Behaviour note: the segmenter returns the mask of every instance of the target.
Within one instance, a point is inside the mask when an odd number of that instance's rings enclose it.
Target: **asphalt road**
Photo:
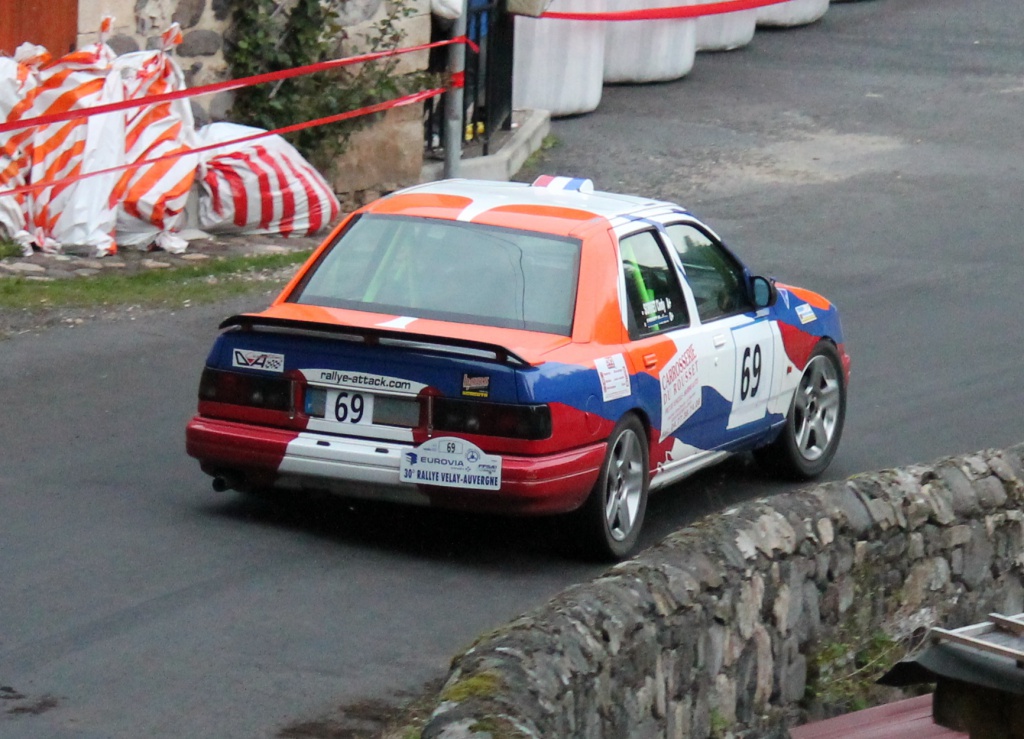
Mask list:
[[[199,371],[218,319],[239,305],[119,322],[100,322],[0,342],[0,737],[273,737],[285,727],[368,697],[390,700],[444,674],[449,657],[479,634],[600,570],[566,555],[554,524],[330,501],[278,508],[216,493],[183,450],[183,425],[192,413]],[[670,84],[608,88],[598,112],[554,124],[559,145],[547,153],[543,171],[592,177],[600,189],[631,191],[683,202],[712,223],[743,258],[767,274],[821,291],[841,306],[854,364],[847,429],[829,478],[1024,440],[1022,197],[1024,75],[1019,8],[1002,0],[876,0],[834,5],[823,21],[808,28],[758,34],[746,50],[700,57],[690,77]],[[786,487],[765,482],[740,458],[652,500],[646,544],[713,508]]]

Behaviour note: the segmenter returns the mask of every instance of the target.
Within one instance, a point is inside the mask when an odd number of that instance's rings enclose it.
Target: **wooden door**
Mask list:
[[[54,57],[59,57],[75,47],[78,21],[78,0],[0,0],[0,54],[11,56],[18,45],[27,41],[45,46]]]

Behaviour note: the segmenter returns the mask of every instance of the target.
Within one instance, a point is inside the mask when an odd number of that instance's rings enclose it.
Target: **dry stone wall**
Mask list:
[[[117,54],[159,48],[161,34],[174,22],[180,23],[184,40],[174,53],[186,77],[186,84],[191,88],[228,79],[227,66],[223,56],[224,34],[229,30],[231,7],[227,0],[107,0],[101,3],[94,0],[80,0],[78,46],[82,46],[96,41],[102,15],[113,15],[115,22],[108,43]],[[227,93],[196,101],[194,107],[201,122],[224,119],[230,110],[231,98]]]
[[[457,659],[423,736],[432,739],[472,737],[786,737],[787,727],[880,697],[864,675],[897,662],[933,624],[953,628],[980,620],[990,612],[1024,612],[1024,445],[1002,451],[989,451],[926,465],[883,471],[739,506],[680,531],[636,559],[618,565],[593,582],[571,588],[541,608],[484,637]]]
[[[79,47],[96,41],[102,15],[113,15],[116,19],[108,43],[118,54],[160,47],[160,34],[174,22],[181,24],[184,42],[173,52],[183,71],[189,88],[220,82],[231,76],[224,58],[225,37],[231,34],[232,1],[228,0],[79,0]],[[419,182],[423,158],[422,107],[411,106],[377,117],[372,125],[358,133],[346,151],[324,174],[351,210],[384,193]],[[340,11],[343,30],[338,39],[337,58],[355,55],[368,51],[366,39],[372,28],[388,15],[392,6],[387,0],[332,0]],[[403,47],[419,46],[430,41],[430,0],[406,0],[412,14],[397,21]],[[192,99],[193,111],[200,126],[211,121],[231,120],[232,93],[221,93]],[[429,62],[427,50],[400,55],[395,74],[406,74],[425,71]],[[280,0],[280,4],[286,8],[291,0]]]
[[[195,87],[226,80],[229,76],[223,52],[225,34],[230,33],[232,6],[231,0],[79,0],[78,47],[95,42],[102,15],[114,15],[115,21],[108,43],[118,54],[160,47],[160,34],[174,22],[180,23],[183,33],[183,42],[175,51],[175,56],[186,76],[186,85]],[[387,14],[389,8],[386,0],[334,0],[340,7],[344,32],[338,46],[338,57],[360,53],[365,50],[364,38],[370,27]],[[408,47],[430,41],[429,0],[413,0],[411,7],[415,13],[401,21],[400,26]],[[194,101],[195,112],[200,123],[228,118],[232,99],[229,92]],[[427,64],[427,51],[404,57],[398,71],[402,73],[424,70]],[[281,0],[281,5],[288,7],[288,0]]]

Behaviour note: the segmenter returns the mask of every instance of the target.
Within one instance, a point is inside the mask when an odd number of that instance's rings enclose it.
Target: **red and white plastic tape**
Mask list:
[[[683,19],[742,11],[783,3],[789,0],[724,0],[720,2],[703,4],[643,9],[614,12],[558,12],[546,11],[540,18],[562,20],[591,21],[633,21]]]
[[[233,139],[216,134],[197,141],[188,98],[251,86],[444,45],[470,42],[463,38],[347,58],[186,90],[182,74],[166,51],[181,39],[176,26],[166,32],[163,49],[116,58],[102,39],[110,27],[107,21],[99,43],[40,67],[37,84],[27,63],[14,61],[11,73],[20,99],[0,108],[6,119],[0,123],[0,144],[6,165],[0,172],[0,222],[28,252],[33,242],[45,250],[57,251],[63,242],[91,246],[99,256],[116,252],[115,229],[123,243],[143,245],[153,242],[170,251],[182,251],[186,244],[172,233],[182,226],[185,203],[200,161],[208,165],[202,175],[233,169],[223,163],[245,157],[259,168],[252,178],[225,177],[217,195],[220,211],[230,213],[224,227],[239,227],[240,220],[247,219],[247,229],[289,233],[313,233],[336,217],[341,206],[319,174],[279,135],[416,103],[443,93],[447,88],[430,89],[366,107],[269,131],[235,126]],[[298,178],[292,185],[252,191],[280,179],[280,174]],[[87,187],[76,187],[84,180],[97,179]],[[462,78],[454,78],[449,86],[462,86]]]

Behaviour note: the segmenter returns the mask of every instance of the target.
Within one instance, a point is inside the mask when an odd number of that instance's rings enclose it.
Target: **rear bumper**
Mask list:
[[[502,455],[502,481],[500,490],[473,490],[404,483],[399,480],[400,455],[414,446],[409,443],[355,439],[310,432],[289,431],[196,416],[186,427],[186,452],[200,461],[202,469],[212,476],[225,478],[232,487],[271,485],[287,489],[324,491],[341,495],[481,511],[529,515],[563,513],[580,507],[597,480],[605,451],[604,442],[556,454],[533,457]]]

